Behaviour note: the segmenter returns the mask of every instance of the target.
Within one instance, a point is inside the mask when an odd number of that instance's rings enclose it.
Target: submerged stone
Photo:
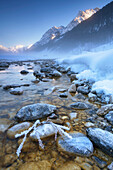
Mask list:
[[[16,88],[10,91],[10,93],[14,95],[22,95],[23,94],[23,90],[20,88]]]
[[[23,131],[27,130],[31,125],[32,127],[32,123],[28,122],[22,122],[24,123],[20,123],[16,125],[15,125],[9,129],[8,128],[7,135],[8,137],[13,139],[14,137],[15,139],[15,135],[22,132]]]
[[[69,106],[74,109],[78,109],[82,110],[89,109],[93,106],[84,102],[79,102],[81,101],[74,103]]]
[[[83,134],[78,132],[74,132],[76,133],[68,133],[72,138],[71,140],[70,138],[63,136],[65,137],[59,137],[57,142],[59,151],[64,151],[64,152],[69,154],[72,155],[87,156],[88,156],[92,155],[93,151],[93,145],[91,141]]]

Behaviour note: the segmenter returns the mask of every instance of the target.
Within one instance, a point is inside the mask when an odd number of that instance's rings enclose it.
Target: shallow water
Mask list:
[[[0,86],[1,84],[0,91],[0,128],[3,124],[7,128],[11,126],[15,123],[14,117],[19,109],[24,106],[29,104],[38,103],[44,103],[56,105],[58,109],[57,115],[58,113],[60,119],[66,126],[66,122],[69,122],[71,125],[71,131],[77,131],[81,132],[85,134],[85,127],[86,119],[90,116],[86,113],[88,112],[77,110],[78,116],[77,120],[70,120],[69,115],[73,110],[67,106],[73,102],[71,97],[65,98],[60,98],[58,90],[56,90],[51,94],[47,95],[46,96],[44,92],[51,87],[55,86],[59,89],[69,88],[71,84],[70,80],[68,76],[64,74],[61,78],[57,79],[49,79],[49,82],[40,82],[36,84],[31,81],[36,79],[33,75],[33,70],[36,66],[34,67],[34,62],[24,62],[22,66],[19,66],[17,62],[17,64],[11,64],[8,69],[4,70],[5,71],[0,71]],[[21,169],[24,167],[24,163],[43,161],[47,160],[50,164],[52,169],[56,169],[60,168],[66,163],[71,161],[81,167],[81,163],[87,163],[89,167],[87,168],[94,170],[98,169],[97,164],[93,161],[92,157],[86,158],[75,156],[73,157],[58,151],[56,143],[53,137],[44,140],[45,150],[40,149],[36,142],[27,141],[24,146],[21,154],[18,160],[16,156],[16,151],[18,147],[18,143],[20,143],[20,139],[10,140],[7,136],[7,132],[0,132],[0,161],[0,165],[1,169],[7,169],[8,167],[14,169]],[[24,93],[21,95],[14,95],[10,94],[9,90],[3,90],[2,86],[9,84],[29,84],[29,86],[22,86]],[[107,161],[108,165],[113,159],[99,150],[99,149],[95,148],[94,154],[103,160]],[[32,67],[34,68],[28,70],[30,72],[26,75],[21,75],[19,71],[30,68]],[[12,157],[11,159],[10,161],[10,157]]]

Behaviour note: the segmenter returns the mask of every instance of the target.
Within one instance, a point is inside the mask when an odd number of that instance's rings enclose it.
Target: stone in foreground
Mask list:
[[[113,111],[113,104],[109,104],[104,106],[103,106],[99,109],[98,109],[97,113],[99,116],[103,116],[107,114],[109,111]]]
[[[46,160],[42,160],[44,161],[32,162],[26,162],[19,167],[18,170],[51,170],[51,164]]]
[[[17,113],[15,117],[17,120],[25,121],[32,120],[30,121],[35,120],[46,117],[51,114],[55,112],[57,110],[56,106],[48,104],[38,103],[36,104],[28,105],[21,108]]]
[[[88,135],[92,141],[93,141],[96,146],[97,146],[104,152],[111,156],[113,156],[113,134],[105,130],[103,130],[99,128],[88,128],[87,131]]]
[[[75,162],[71,161],[69,162],[67,162],[58,168],[58,170],[81,170],[81,169]]]
[[[42,139],[53,135],[55,134],[55,130],[53,126],[50,124],[44,124],[39,126],[38,126],[35,131],[34,131],[30,134],[30,138],[33,140],[37,140],[36,141],[38,140],[37,135],[38,132],[40,134],[40,138]]]
[[[67,137],[59,137],[57,142],[59,151],[62,151],[71,155],[87,156],[88,158],[91,154],[92,156],[93,150],[93,145],[91,141],[83,134],[78,132],[74,132],[76,133],[69,133],[69,135],[73,138],[71,139]]]
[[[113,125],[113,111],[111,111],[106,115],[105,114],[105,118],[109,121],[107,122],[111,122],[109,123]]]
[[[22,122],[24,123],[20,123],[16,125],[15,125],[9,129],[8,128],[7,135],[8,137],[12,139],[14,139],[16,134],[21,133],[21,132],[27,130],[31,125],[32,127],[32,123],[28,122]]]
[[[69,106],[74,109],[78,109],[82,110],[89,109],[93,106],[84,102],[79,102],[81,101],[74,103]]]
[[[12,90],[11,89],[10,94],[17,95],[22,95],[23,94],[23,90],[20,88],[16,88]]]

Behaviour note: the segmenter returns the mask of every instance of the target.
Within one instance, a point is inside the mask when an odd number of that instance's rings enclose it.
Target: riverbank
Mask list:
[[[69,68],[62,67],[53,60],[37,60],[33,61],[26,61],[6,63],[7,64],[0,72],[0,92],[1,96],[0,101],[0,148],[1,146],[0,159],[2,160],[0,165],[2,169],[35,169],[39,168],[54,169],[74,169],[72,168],[81,169],[107,169],[112,162],[113,150],[112,152],[113,140],[113,127],[112,112],[113,108],[110,96],[105,96],[105,94],[97,93],[90,90],[94,82],[90,80],[78,80],[77,76],[78,74],[74,72]],[[29,134],[18,159],[16,153],[16,152],[23,138],[14,139],[14,135],[18,132],[13,130],[13,138],[9,131],[11,128],[20,123],[27,122],[34,123],[36,119],[32,113],[28,120],[28,115],[24,112],[25,116],[17,119],[17,114],[22,107],[32,105],[33,109],[37,108],[32,104],[36,104],[41,103],[43,107],[45,103],[56,107],[56,111],[38,119],[42,122],[48,118],[54,123],[65,126],[70,128],[70,130],[66,132],[70,134],[73,133],[79,136],[74,135],[73,138],[74,142],[70,141],[69,144],[72,142],[73,147],[63,143],[59,137],[55,143],[54,134],[47,136],[42,139],[44,146],[44,150],[40,148],[37,141],[32,141]],[[23,131],[21,124],[19,132]],[[72,153],[70,153],[70,148],[72,148]],[[87,151],[89,146],[90,153]],[[106,144],[103,147],[102,143]],[[83,135],[85,135],[85,142]],[[83,140],[78,141],[79,138]],[[112,105],[106,105],[110,103]],[[45,113],[48,110],[44,110]]]

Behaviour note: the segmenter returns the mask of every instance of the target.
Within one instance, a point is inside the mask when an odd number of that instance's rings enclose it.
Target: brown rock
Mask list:
[[[51,164],[46,160],[42,160],[44,161],[32,162],[27,162],[22,165],[17,169],[19,170],[51,170]]]
[[[4,161],[4,166],[7,166],[13,164],[16,159],[17,159],[17,156],[14,154],[7,154],[6,156],[5,154]]]
[[[59,166],[58,170],[81,170],[81,169],[78,165],[77,166],[75,162],[70,161],[70,162],[63,164],[60,168]]]

